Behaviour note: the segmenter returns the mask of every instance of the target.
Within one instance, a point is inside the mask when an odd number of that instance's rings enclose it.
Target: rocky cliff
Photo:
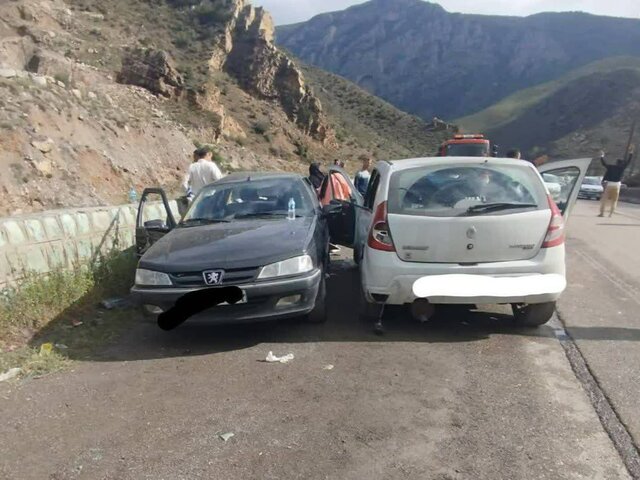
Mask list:
[[[305,23],[277,28],[277,42],[305,61],[345,77],[404,110],[428,119],[436,115],[446,118],[455,118],[478,111],[518,90],[551,80],[577,67],[613,55],[640,55],[640,20],[601,17],[578,13],[535,15],[527,18],[469,15],[448,12],[438,5],[419,0],[372,0],[343,11],[320,15]]]
[[[443,135],[427,129],[425,123],[404,114],[339,77],[332,78],[330,88],[320,81],[311,86],[300,68],[272,43],[273,26],[268,13],[238,0],[46,0],[13,0],[0,2],[0,216],[54,208],[106,205],[124,203],[132,186],[139,192],[146,186],[161,185],[174,194],[181,194],[180,185],[196,144],[216,144],[222,170],[261,170],[306,171],[309,161],[331,162],[334,158],[355,159],[365,151],[386,158],[432,153]]]

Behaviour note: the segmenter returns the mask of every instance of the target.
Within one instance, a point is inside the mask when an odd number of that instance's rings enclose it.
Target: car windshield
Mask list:
[[[583,182],[584,185],[601,185],[600,179],[596,177],[586,177]]]
[[[446,156],[469,157],[483,157],[489,155],[489,148],[488,144],[484,143],[468,143],[464,144],[462,143],[460,144],[451,144],[447,145],[446,150]]]
[[[269,218],[282,218],[287,216],[289,200],[294,199],[296,216],[308,216],[314,213],[314,204],[308,189],[301,179],[293,177],[269,178],[230,183],[215,184],[203,189],[196,198],[180,224],[185,226],[250,219]]]
[[[428,166],[400,171],[394,174],[391,179],[388,209],[390,213],[423,216],[448,217],[470,215],[518,213],[525,210],[546,208],[547,203],[545,190],[539,179],[531,169],[524,166],[512,165],[467,165],[454,167],[446,166]]]

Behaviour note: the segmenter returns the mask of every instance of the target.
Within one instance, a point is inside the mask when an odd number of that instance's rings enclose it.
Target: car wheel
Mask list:
[[[547,303],[523,305],[524,304],[517,304],[511,305],[516,323],[523,326],[536,327],[546,324],[552,317],[555,311],[556,303],[554,302],[547,302]]]
[[[327,318],[326,295],[326,283],[325,272],[324,268],[321,272],[321,276],[320,283],[313,310],[306,316],[306,321],[309,323],[322,323],[326,322]]]

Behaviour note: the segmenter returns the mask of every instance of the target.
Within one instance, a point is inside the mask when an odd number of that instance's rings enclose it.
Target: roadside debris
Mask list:
[[[125,308],[129,305],[129,301],[127,298],[123,298],[117,297],[119,298],[114,298],[106,299],[99,303],[101,307],[107,310],[111,310]]]
[[[289,362],[294,359],[294,355],[291,353],[281,357],[279,357],[275,355],[270,351],[267,356],[265,360],[266,362],[271,363],[282,363],[284,364]]]
[[[219,434],[219,438],[226,442],[230,439],[235,436],[234,433],[230,432],[227,433]]]
[[[12,379],[16,377],[20,374],[21,370],[20,368],[13,368],[9,370],[2,374],[0,374],[0,382],[6,381]]]
[[[329,371],[334,369],[334,365],[330,364],[323,366],[323,370],[327,370]]]
[[[53,344],[51,343],[43,343],[40,348],[39,355],[42,356],[50,355],[53,349]]]
[[[71,320],[73,321],[71,322],[73,327],[78,327],[82,325],[84,323],[81,321],[75,320]]]

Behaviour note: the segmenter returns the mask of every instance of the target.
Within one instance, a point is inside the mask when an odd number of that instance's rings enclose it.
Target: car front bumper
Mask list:
[[[273,320],[301,316],[309,313],[314,308],[322,274],[321,270],[317,269],[304,276],[270,280],[249,284],[237,285],[243,292],[246,302],[233,305],[221,305],[209,308],[190,317],[189,322],[203,321],[214,324],[239,323]],[[154,310],[169,311],[175,306],[179,299],[191,293],[209,290],[212,287],[190,288],[153,288],[134,286],[131,291],[134,300],[138,305],[154,307]]]

